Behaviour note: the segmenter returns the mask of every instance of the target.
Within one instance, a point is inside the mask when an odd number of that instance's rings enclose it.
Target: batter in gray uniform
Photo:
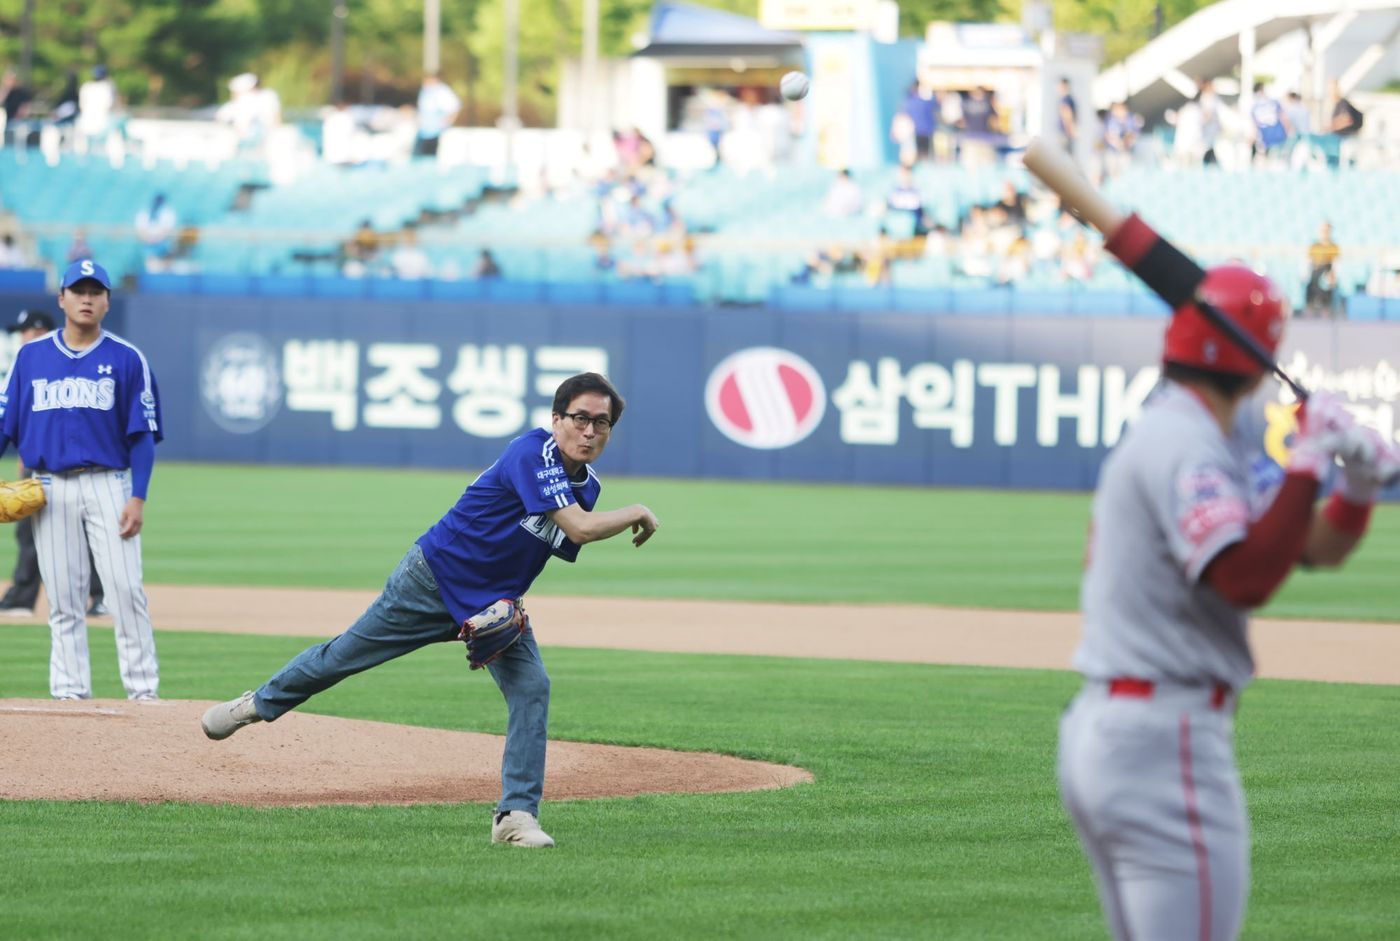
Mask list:
[[[1167,331],[1163,383],[1102,469],[1094,504],[1089,556],[1082,587],[1083,637],[1073,661],[1086,683],[1060,722],[1059,775],[1062,796],[1091,864],[1112,935],[1133,941],[1236,938],[1242,925],[1249,880],[1249,823],[1233,750],[1233,718],[1238,695],[1255,669],[1246,634],[1246,611],[1263,604],[1296,564],[1337,565],[1358,545],[1377,492],[1374,433],[1356,426],[1338,399],[1318,392],[1306,403],[1286,473],[1262,460],[1260,444],[1235,435],[1237,413],[1265,376],[1190,304],[1177,310]],[[1209,272],[1199,290],[1273,352],[1282,334],[1285,312],[1271,283],[1243,267],[1225,266]],[[1345,460],[1341,486],[1321,511],[1313,510],[1320,484],[1340,454]]]

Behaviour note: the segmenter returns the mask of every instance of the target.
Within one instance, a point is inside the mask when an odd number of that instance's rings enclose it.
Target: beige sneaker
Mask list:
[[[516,810],[495,814],[491,836],[492,843],[503,843],[532,848],[547,848],[556,846],[554,840],[541,829],[535,816],[525,811]]]
[[[201,723],[204,732],[209,739],[221,740],[230,736],[240,728],[262,720],[256,711],[253,701],[253,691],[248,690],[239,698],[210,707],[203,715]]]

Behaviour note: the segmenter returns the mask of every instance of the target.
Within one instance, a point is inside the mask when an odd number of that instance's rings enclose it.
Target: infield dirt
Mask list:
[[[490,801],[498,794],[502,740],[497,736],[352,720],[294,712],[273,723],[251,726],[223,743],[204,739],[197,721],[207,702],[175,701],[143,706],[120,700],[57,703],[47,700],[0,700],[0,720],[11,775],[0,781],[0,799],[164,800],[265,805]],[[545,656],[550,646],[852,659],[1066,669],[1078,634],[1078,615],[908,606],[791,605],[758,603],[543,597],[527,602]],[[546,800],[677,792],[730,791],[780,787],[812,780],[803,769],[714,755],[551,741]],[[374,597],[374,592],[354,591],[147,586],[158,629],[330,637],[346,629]],[[1400,624],[1255,620],[1251,629],[1262,677],[1365,683],[1400,684]],[[33,620],[46,619],[42,605]]]

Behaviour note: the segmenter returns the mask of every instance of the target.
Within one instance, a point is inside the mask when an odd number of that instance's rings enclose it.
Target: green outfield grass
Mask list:
[[[170,804],[0,803],[0,938],[602,938],[818,938],[1081,939],[1105,937],[1087,868],[1058,802],[1053,772],[1056,718],[1078,682],[1068,672],[545,648],[554,689],[550,734],[558,739],[710,750],[800,765],[815,773],[815,783],[775,792],[546,803],[543,818],[560,848],[536,853],[487,844],[489,805],[262,810]],[[579,566],[553,565],[537,587],[547,593],[836,602],[891,602],[1073,609],[1089,501],[1085,495],[610,479],[603,505],[646,501],[664,521],[655,542],[638,551],[621,538],[587,548]],[[1400,687],[1264,681],[1247,692],[1239,718],[1239,751],[1254,822],[1254,890],[1245,937],[1257,939],[1394,938],[1400,838]],[[149,582],[377,588],[407,545],[457,497],[469,475],[386,471],[158,466],[144,542]],[[354,678],[307,703],[308,712],[500,734],[505,710],[490,679],[466,670],[459,647],[443,644]],[[161,632],[162,694],[169,698],[224,699],[260,682],[306,645],[307,639]],[[1296,576],[1270,614],[1395,619],[1400,608],[1400,509],[1379,511],[1370,543],[1344,572]],[[45,697],[49,640],[42,626],[0,626],[0,696]],[[92,629],[97,696],[120,696],[111,629]]]
[[[238,807],[21,802],[0,806],[0,837],[6,865],[0,896],[6,938],[637,938],[801,938],[1091,939],[1105,936],[1086,866],[1057,800],[1053,769],[1055,722],[1076,681],[1062,672],[558,649],[545,651],[554,681],[552,733],[556,738],[719,751],[802,765],[817,781],[784,791],[546,803],[542,819],[560,842],[555,852],[533,852],[487,845],[488,805],[253,810]],[[1254,819],[1254,893],[1245,936],[1257,939],[1394,938],[1400,816],[1394,783],[1400,776],[1400,688],[1264,681],[1247,693],[1239,720],[1240,755]],[[352,679],[307,704],[309,712],[501,733],[505,709],[489,679],[467,671],[456,647],[430,648]],[[222,698],[270,673],[304,644],[293,638],[161,633],[163,693],[172,698]],[[0,683],[6,696],[45,696],[47,633],[39,627],[5,627]],[[109,628],[93,636],[99,696],[120,696]]]
[[[644,501],[659,515],[664,529],[640,551],[621,538],[587,547],[578,565],[552,564],[537,583],[537,593],[803,602],[885,602],[1050,610],[1074,610],[1089,515],[1089,495],[1080,494],[615,478],[605,478],[604,508]],[[159,464],[143,537],[148,581],[155,583],[273,585],[378,588],[411,541],[441,516],[475,475],[468,473]],[[1392,621],[1400,615],[1400,504],[1379,508],[1366,543],[1343,570],[1296,573],[1264,615]],[[0,539],[0,570],[8,571],[14,553],[12,541]]]

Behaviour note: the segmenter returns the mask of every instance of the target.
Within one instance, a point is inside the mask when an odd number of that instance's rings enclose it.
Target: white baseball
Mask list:
[[[810,89],[810,81],[807,75],[798,71],[793,71],[785,74],[780,81],[780,92],[785,99],[792,101],[800,100],[806,96]]]

